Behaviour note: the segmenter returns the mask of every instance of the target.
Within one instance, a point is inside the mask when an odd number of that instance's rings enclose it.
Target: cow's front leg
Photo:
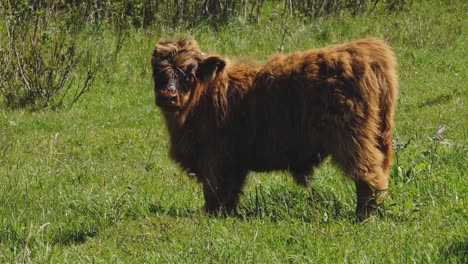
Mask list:
[[[220,192],[219,193],[220,188],[218,184],[214,181],[209,179],[205,179],[203,182],[203,191],[205,202],[203,209],[205,213],[210,214],[214,214],[218,213],[221,205]]]
[[[213,175],[211,175],[203,180],[203,191],[205,200],[204,211],[208,214],[216,215],[217,214],[230,215],[232,214],[240,216],[240,211],[239,206],[240,198],[245,181],[247,172],[242,173],[238,171],[231,170],[226,172]]]

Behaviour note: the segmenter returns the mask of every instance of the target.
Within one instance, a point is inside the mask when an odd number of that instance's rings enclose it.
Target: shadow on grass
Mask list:
[[[452,243],[447,246],[442,247],[440,250],[442,254],[448,262],[457,263],[468,263],[468,237],[464,236],[466,237],[461,237],[455,238],[455,239]]]
[[[355,220],[354,208],[346,204],[338,197],[334,194],[322,190],[306,189],[295,187],[287,187],[281,184],[279,185],[264,187],[260,186],[245,194],[241,199],[241,216],[220,213],[216,215],[207,216],[216,218],[237,217],[244,220],[265,219],[272,221],[276,221],[299,220],[305,222],[326,222],[332,220]],[[192,218],[204,215],[202,208],[185,207],[174,204],[167,206],[157,203],[152,203],[148,209],[151,214],[157,216],[167,216],[175,218]]]
[[[56,244],[66,245],[66,246],[70,245],[81,244],[85,243],[87,239],[93,237],[97,235],[97,231],[93,230],[94,231],[77,231],[73,230],[73,231],[63,233],[63,234],[59,235],[53,239],[53,243]]]
[[[271,186],[260,186],[248,192],[242,197],[241,204],[241,215],[240,219],[246,221],[265,220],[274,222],[291,221],[301,221],[305,223],[324,223],[332,221],[347,221],[354,222],[355,218],[354,209],[354,204],[347,203],[346,198],[327,189],[314,188],[306,189],[279,184]],[[154,201],[138,214],[132,214],[129,218],[139,221],[146,216],[158,217],[181,218],[192,219],[202,217],[206,214],[202,213],[202,208],[196,208],[192,205],[183,203],[174,203],[168,204]],[[94,226],[72,227],[59,231],[50,241],[54,244],[67,245],[82,244],[99,233],[104,229],[111,227],[115,222],[111,221]],[[233,215],[226,215],[221,214],[207,217],[223,219],[237,216]]]
[[[344,202],[342,197],[338,197],[335,193],[314,187],[306,189],[286,186],[280,185],[265,187],[259,186],[253,191],[245,195],[243,201],[242,213],[246,219],[251,219],[255,218],[264,219],[270,219],[271,221],[298,220],[305,222],[323,222],[341,220],[355,220],[354,208]]]
[[[164,215],[171,217],[177,218],[181,217],[186,218],[192,218],[195,216],[199,215],[201,211],[201,209],[186,208],[178,207],[174,205],[167,207],[162,206],[161,204],[153,203],[148,208],[149,212],[153,215],[159,216]]]
[[[87,228],[86,227],[80,228],[69,228],[56,233],[58,234],[51,238],[51,244],[67,245],[66,246],[86,243],[87,240],[97,235],[103,230],[112,227],[115,223],[115,221],[110,221],[105,223],[100,226]],[[137,221],[141,221],[147,214],[158,217],[165,216],[172,218],[193,218],[199,216],[201,210],[190,208],[184,208],[175,206],[174,204],[167,207],[157,203],[153,203],[148,206],[146,213],[136,214],[129,215],[121,219],[122,221],[131,219]]]
[[[418,106],[419,108],[428,107],[436,105],[440,105],[445,103],[451,100],[456,96],[457,96],[457,93],[453,94],[443,94],[431,99],[426,100],[419,103]]]

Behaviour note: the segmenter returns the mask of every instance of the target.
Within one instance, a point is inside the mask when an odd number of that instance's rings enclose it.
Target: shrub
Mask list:
[[[84,54],[77,51],[77,43],[76,32],[70,30],[62,20],[57,19],[45,8],[40,8],[36,5],[32,6],[19,6],[17,1],[15,6],[7,1],[2,3],[5,10],[2,35],[7,37],[1,39],[0,60],[3,66],[0,72],[2,78],[0,82],[0,93],[6,105],[11,108],[18,108],[31,107],[31,109],[54,108],[62,105],[64,97],[75,84],[77,66]],[[71,103],[76,102],[79,97],[90,88],[98,67],[91,67],[87,71],[83,82]]]

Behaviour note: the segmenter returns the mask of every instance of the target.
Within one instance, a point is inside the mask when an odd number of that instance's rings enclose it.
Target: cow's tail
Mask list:
[[[388,175],[391,166],[393,153],[392,144],[392,131],[394,124],[394,113],[397,101],[398,87],[397,63],[392,48],[381,40],[378,46],[379,46],[376,50],[374,65],[375,65],[374,69],[380,90],[380,105],[379,109],[380,117],[380,124],[379,147],[384,156],[383,167],[384,172]]]

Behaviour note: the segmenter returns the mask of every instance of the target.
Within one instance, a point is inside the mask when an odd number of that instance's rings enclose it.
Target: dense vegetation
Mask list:
[[[272,262],[461,263],[468,263],[467,154],[467,119],[466,17],[468,4],[462,0],[396,1],[227,1],[157,1],[149,0],[105,1],[15,1],[1,0],[0,33],[0,262],[243,262],[268,263]],[[242,211],[247,219],[205,217],[200,211],[203,201],[200,188],[167,158],[167,136],[161,115],[154,105],[149,60],[155,42],[162,37],[174,37],[193,35],[204,50],[216,52],[236,59],[264,60],[273,52],[301,50],[372,36],[383,38],[394,46],[400,65],[400,94],[397,112],[394,144],[396,149],[389,196],[378,220],[360,224],[354,222],[354,187],[329,161],[316,172],[311,189],[297,187],[284,172],[252,174],[242,202]]]
[[[3,18],[2,23],[2,37],[0,53],[0,61],[4,66],[1,70],[0,95],[8,107],[37,109],[62,107],[66,102],[65,96],[71,92],[68,104],[72,105],[78,101],[80,97],[90,89],[97,73],[106,64],[113,63],[122,47],[124,39],[129,30],[156,29],[168,30],[175,29],[209,27],[219,29],[220,25],[227,25],[236,18],[244,23],[260,23],[261,18],[272,20],[282,19],[284,25],[284,20],[297,17],[314,18],[345,12],[355,15],[373,11],[378,7],[389,12],[395,12],[407,6],[406,1],[387,0],[380,4],[378,0],[370,1],[345,0],[339,1],[270,1],[264,8],[265,0],[239,1],[221,0],[199,0],[170,1],[136,0],[102,1],[74,1],[52,0],[39,1],[25,0],[1,0],[0,5],[0,14]],[[81,42],[87,40],[80,37],[91,32],[95,34],[112,31],[117,36],[116,43],[106,52],[92,52],[88,49],[80,49]]]

